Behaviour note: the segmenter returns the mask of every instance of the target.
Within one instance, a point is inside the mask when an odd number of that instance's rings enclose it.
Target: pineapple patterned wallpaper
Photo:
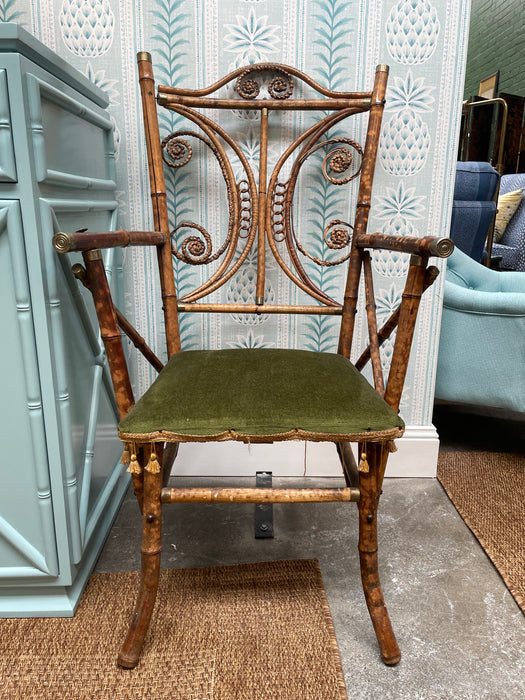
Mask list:
[[[334,90],[365,89],[371,84],[376,63],[390,63],[391,71],[375,182],[371,229],[404,235],[446,235],[449,223],[470,0],[140,0],[0,0],[0,21],[17,21],[108,93],[114,128],[121,224],[135,229],[150,225],[145,157],[135,69],[136,50],[151,51],[158,82],[205,86],[236,66],[257,61],[273,61],[295,65]],[[279,318],[275,316],[207,318],[182,316],[183,347],[279,347],[288,345],[314,350],[335,351],[338,338],[334,319],[323,317]],[[402,414],[409,425],[430,425],[439,322],[441,281],[424,302],[417,332],[421,349],[411,362]],[[321,232],[332,219],[349,220],[356,193],[350,186],[334,187],[325,178],[311,177],[297,194],[295,204],[296,228],[301,231],[309,254],[327,258]],[[142,331],[155,346],[162,333],[161,312],[154,281],[154,261],[151,253],[127,252],[132,271],[128,276],[129,304]],[[199,187],[210,174],[180,170],[167,174],[172,219],[200,221],[214,236],[215,247],[224,239],[226,217],[215,208],[200,209]],[[379,322],[386,318],[400,298],[407,261],[400,253],[378,252],[374,254]],[[232,279],[213,300],[244,301],[254,296],[255,260],[252,256],[245,271]],[[251,165],[258,154],[257,131],[244,112],[237,113],[233,125]],[[266,296],[270,303],[284,298],[296,303],[304,300],[270,263]],[[313,280],[338,299],[345,269],[311,266],[307,269]],[[199,284],[205,269],[175,262],[175,274],[182,293]],[[269,160],[276,160],[295,120],[274,131]],[[169,114],[162,118],[161,129],[167,133],[178,127],[179,116]],[[148,369],[140,365],[135,368],[139,387],[146,386]],[[393,346],[387,342],[382,360],[387,367]],[[358,346],[365,341],[365,328],[358,329]],[[361,123],[351,138],[363,139]]]

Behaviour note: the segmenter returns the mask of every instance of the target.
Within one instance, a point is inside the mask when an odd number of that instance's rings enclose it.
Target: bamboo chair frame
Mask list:
[[[329,91],[295,68],[277,64],[262,64],[240,68],[206,89],[193,89],[159,86],[157,99],[150,54],[141,51],[137,57],[145,127],[155,231],[133,231],[58,233],[53,240],[57,252],[82,251],[85,266],[75,265],[72,272],[92,292],[120,416],[125,417],[135,402],[122,345],[123,331],[157,371],[163,364],[113,303],[103,265],[101,249],[116,246],[155,246],[157,250],[168,357],[181,351],[178,312],[295,313],[341,316],[338,353],[350,358],[360,276],[364,277],[369,344],[355,365],[360,371],[370,360],[375,389],[394,410],[398,412],[421,294],[434,282],[439,270],[427,264],[431,256],[447,257],[454,247],[449,238],[416,238],[367,233],[372,186],[389,66],[378,65],[372,91],[348,93]],[[400,661],[400,653],[386,608],[379,579],[377,555],[377,509],[389,451],[395,449],[390,438],[366,444],[366,464],[357,465],[348,441],[336,444],[347,487],[325,489],[167,488],[167,480],[179,443],[155,443],[155,457],[150,443],[140,444],[136,457],[140,467],[131,475],[143,518],[142,575],[135,613],[118,658],[119,665],[130,669],[137,664],[155,601],[160,567],[162,504],[185,502],[290,502],[355,501],[359,509],[359,549],[363,590],[384,663],[392,665]],[[364,150],[349,138],[326,139],[320,146],[334,147],[323,161],[323,175],[336,184],[360,176],[354,227],[333,220],[325,230],[325,243],[334,250],[349,246],[350,252],[339,261],[349,265],[343,303],[339,304],[314,285],[300,259],[300,253],[325,266],[333,263],[315,259],[303,250],[295,236],[290,210],[301,165],[320,148],[319,138],[346,117],[364,112],[370,114]],[[156,103],[188,118],[201,130],[199,137],[216,155],[227,186],[230,220],[227,240],[218,253],[211,253],[206,232],[200,226],[189,224],[198,234],[178,248],[173,245],[166,201],[164,163],[179,165],[192,156],[186,140],[191,132],[182,131],[160,140]],[[377,325],[370,250],[378,248],[410,254],[411,258],[401,304],[379,331]],[[208,117],[197,111],[205,108],[256,110],[260,115],[260,152],[258,184],[235,141]],[[267,170],[268,116],[272,111],[289,110],[323,110],[324,116],[307,129],[282,155],[268,180]],[[243,263],[251,246],[257,246],[257,282],[254,303],[231,305],[199,301],[228,281]],[[317,303],[296,306],[264,303],[267,244],[285,274]],[[172,255],[191,264],[201,263],[204,256],[225,258],[202,286],[178,300],[172,266]],[[384,381],[379,348],[398,329],[388,379]],[[224,144],[237,153],[246,173],[246,180],[237,183]],[[322,96],[311,99],[293,98],[294,81],[300,81]],[[286,183],[279,182],[280,168],[295,151],[299,150]],[[258,98],[260,76],[273,75],[267,100]],[[218,91],[235,80],[235,97],[215,96]],[[347,174],[352,158],[351,151],[362,162],[356,173]],[[243,252],[234,260],[240,232],[247,242]],[[291,265],[278,250],[278,242],[284,242]],[[153,456],[162,468],[148,469]]]

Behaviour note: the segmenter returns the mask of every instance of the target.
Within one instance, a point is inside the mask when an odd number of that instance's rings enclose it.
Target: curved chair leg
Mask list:
[[[377,511],[384,465],[382,461],[382,452],[381,445],[373,444],[367,444],[367,459],[370,471],[366,473],[360,472],[359,531],[359,548],[362,584],[368,609],[370,614],[384,663],[388,665],[395,665],[400,661],[401,655],[385,604],[378,571],[377,518]]]
[[[118,664],[125,668],[132,668],[137,665],[148,628],[156,599],[160,569],[161,545],[161,506],[160,496],[162,480],[162,470],[155,475],[147,471],[144,474],[144,494],[142,556],[142,566],[140,586],[135,609],[127,635],[118,656]]]

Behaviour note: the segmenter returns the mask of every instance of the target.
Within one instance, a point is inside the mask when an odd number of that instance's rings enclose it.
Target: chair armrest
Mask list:
[[[134,327],[114,305],[102,261],[101,248],[124,247],[131,245],[156,245],[163,244],[167,238],[162,232],[128,231],[121,229],[110,232],[87,232],[83,230],[72,233],[59,232],[52,238],[56,252],[63,253],[82,251],[86,267],[78,263],[72,266],[73,275],[93,294],[96,308],[96,298],[102,301],[96,310],[102,337],[106,345],[106,340],[121,342],[116,330],[118,325],[137,348],[157,371],[161,371],[163,365]],[[120,374],[127,374],[125,359],[120,358],[120,351],[116,350]],[[130,390],[128,401],[123,410],[124,416],[129,408],[129,402],[133,403],[133,398]],[[107,322],[114,332],[113,334],[105,329]],[[114,390],[120,410],[121,409],[117,389]],[[108,353],[108,360],[111,366],[112,359]]]
[[[135,245],[160,245],[166,242],[166,236],[161,232],[155,231],[151,232],[147,231],[126,231],[121,229],[108,232],[90,232],[80,231],[73,233],[58,232],[53,238],[53,245],[56,251],[60,253],[65,253],[75,251],[84,251],[92,249],[97,249],[117,247],[125,247]]]
[[[356,246],[359,248],[365,248],[382,249],[420,255],[444,258],[450,256],[454,249],[454,242],[449,238],[441,238],[430,236],[420,238],[400,236],[394,236],[378,233],[362,234],[356,238]]]

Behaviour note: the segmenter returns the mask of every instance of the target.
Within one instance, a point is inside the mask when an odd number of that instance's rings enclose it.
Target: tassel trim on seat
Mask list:
[[[140,475],[142,471],[141,467],[137,459],[136,453],[132,453],[131,455],[131,459],[127,472],[134,474]]]
[[[155,450],[155,446],[153,442],[151,445],[151,451],[149,460],[145,468],[149,473],[156,474],[160,473],[161,469],[160,464],[159,464]]]
[[[136,453],[136,447],[134,443],[131,451],[129,444],[125,442],[124,448],[121,459],[121,464],[128,465],[127,472],[133,474],[140,475],[142,471],[140,464],[138,461]]]
[[[124,465],[128,465],[130,462],[130,457],[129,444],[125,443],[123,451],[121,458],[120,463]]]
[[[358,471],[362,473],[369,473],[369,465],[367,460],[367,456],[366,452],[363,451],[361,455],[358,467]]]

